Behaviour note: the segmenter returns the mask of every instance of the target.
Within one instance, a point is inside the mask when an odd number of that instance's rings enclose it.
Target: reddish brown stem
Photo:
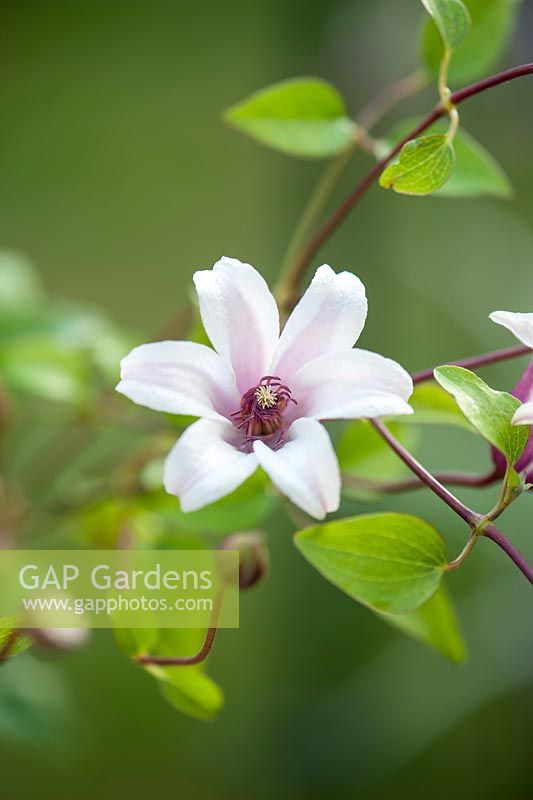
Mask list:
[[[393,493],[419,489],[425,486],[419,478],[407,478],[403,480],[384,482],[374,481],[361,478],[345,473],[343,477],[343,483],[364,489],[381,493]],[[501,477],[495,469],[488,473],[481,475],[467,473],[451,472],[438,473],[433,476],[439,483],[474,488],[481,488],[489,486],[496,482]]]
[[[448,506],[474,529],[482,521],[482,517],[464,504],[444,486],[424,467],[409,452],[394,436],[382,421],[375,419],[371,421],[376,430],[412,472]]]
[[[311,261],[323,244],[341,224],[351,210],[377,180],[388,163],[402,148],[410,140],[415,138],[425,131],[441,117],[448,113],[446,108],[440,104],[423,119],[419,125],[406,136],[382,159],[374,166],[353,191],[318,229],[310,239],[291,268],[281,294],[285,299],[287,306],[292,306],[297,296],[297,289]],[[452,105],[457,105],[474,96],[496,86],[533,73],[533,62],[508,69],[453,93],[450,98]]]
[[[499,529],[491,523],[487,523],[486,518],[469,508],[450,492],[424,467],[414,458],[381,421],[375,419],[370,421],[390,447],[418,478],[429,488],[447,505],[470,526],[474,535],[483,535],[495,542],[511,559],[529,581],[533,583],[533,567]],[[466,557],[472,548],[468,545],[462,555]],[[471,537],[471,545],[475,543],[475,538]],[[456,566],[455,562],[451,562],[452,568]]]
[[[493,525],[489,524],[482,530],[482,534],[497,544],[509,557],[532,584],[533,582],[533,565],[530,565],[525,558],[515,546]]]
[[[217,632],[217,628],[223,596],[223,591],[220,591],[214,601],[210,624],[201,648],[197,653],[191,656],[181,657],[174,657],[156,656],[147,654],[137,656],[135,660],[138,664],[145,665],[172,666],[192,666],[203,662],[209,654],[212,648]]]
[[[187,657],[162,657],[150,655],[141,655],[136,658],[137,663],[144,665],[175,666],[191,666],[200,663],[206,659],[210,652],[216,636],[217,631],[217,627],[210,627],[207,631],[205,639],[201,649],[195,655]]]
[[[470,357],[462,360],[446,362],[448,365],[459,366],[468,369],[474,369],[480,367],[486,366],[532,353],[531,348],[524,345],[514,346],[515,347],[506,348],[477,356]],[[414,385],[434,379],[434,368],[430,368],[412,375]]]

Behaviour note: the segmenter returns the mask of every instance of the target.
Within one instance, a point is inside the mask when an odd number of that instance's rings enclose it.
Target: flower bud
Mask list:
[[[524,403],[533,401],[533,360],[532,360],[521,377],[518,383],[512,391],[511,394]],[[525,472],[526,483],[533,482],[533,436],[530,435],[528,442],[522,454],[514,466],[517,472]],[[498,477],[503,477],[506,470],[506,459],[500,451],[493,447],[492,450],[492,459],[496,469]]]
[[[79,649],[89,642],[90,631],[86,628],[36,628],[32,629],[27,629],[29,634],[34,638],[36,644],[45,650],[62,651],[64,652]]]
[[[239,550],[239,586],[240,590],[251,588],[261,581],[267,574],[269,566],[269,557],[263,534],[259,531],[248,531],[233,534],[224,540],[220,547],[224,550]]]

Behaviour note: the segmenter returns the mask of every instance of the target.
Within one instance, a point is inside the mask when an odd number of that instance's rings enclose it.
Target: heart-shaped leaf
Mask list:
[[[220,687],[208,676],[197,668],[187,666],[174,668],[151,667],[147,669],[157,680],[163,695],[170,705],[182,713],[194,718],[206,721],[215,717],[224,705],[224,696]]]
[[[441,188],[451,176],[454,165],[454,151],[447,135],[435,134],[407,142],[402,149],[397,160],[386,168],[380,178],[380,185],[384,188],[391,188],[397,193],[422,196],[430,194]]]
[[[340,153],[353,143],[358,127],[347,115],[343,99],[334,87],[322,80],[311,78],[298,78],[281,82],[260,90],[243,101],[227,110],[224,115],[225,120],[242,132],[268,146],[286,154],[306,158],[319,158],[330,157]]]
[[[512,188],[510,182],[503,169],[491,154],[464,129],[459,129],[456,134],[453,143],[455,162],[453,172],[446,183],[434,194],[438,197],[461,197],[492,196],[507,199],[512,196]],[[411,119],[405,121],[394,127],[383,142],[383,146],[379,149],[380,155],[384,155],[388,152],[412,130],[417,126],[419,120]],[[443,120],[432,126],[432,132],[445,133],[447,125]]]
[[[454,56],[449,69],[449,78],[452,83],[463,84],[474,80],[490,73],[505,49],[513,31],[521,4],[521,0],[463,0],[471,16],[471,28],[468,36]],[[443,52],[442,38],[434,24],[429,19],[422,31],[422,52],[428,71],[432,77],[438,74]]]
[[[204,720],[210,720],[220,711],[224,703],[224,696],[220,687],[204,672],[205,662],[196,665],[186,666],[164,667],[157,665],[144,665],[145,671],[155,678],[165,699],[177,710],[193,718]],[[129,629],[119,628],[114,631],[119,646],[132,658],[142,654],[173,657],[195,654],[199,649],[205,636],[205,630],[180,628],[174,629]]]
[[[380,612],[378,616],[407,635],[422,642],[456,663],[464,661],[466,657],[466,648],[461,633],[455,610],[443,583],[442,582],[435,594],[419,608],[407,614],[387,614]]]
[[[431,525],[414,516],[394,513],[384,513],[343,519],[304,529],[296,534],[295,543],[306,558],[323,576],[356,600],[375,610],[398,614],[410,612],[418,608],[434,594],[441,580],[447,561],[446,549],[442,538]]]
[[[482,436],[504,454],[510,466],[514,465],[524,450],[529,436],[529,429],[512,425],[512,419],[521,402],[508,393],[494,390],[473,372],[458,366],[443,366],[435,369],[434,374],[439,384],[454,397],[463,414]]]
[[[469,11],[461,0],[422,0],[423,5],[431,16],[440,34],[445,45],[452,50],[457,48],[461,43],[469,31],[471,21]]]

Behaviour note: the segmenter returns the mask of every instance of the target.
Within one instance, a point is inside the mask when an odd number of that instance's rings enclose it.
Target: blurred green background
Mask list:
[[[353,114],[384,85],[417,67],[420,3],[415,0],[290,0],[205,2],[29,0],[3,3],[0,15],[0,246],[27,254],[38,265],[49,294],[102,307],[111,318],[133,330],[136,342],[147,340],[187,301],[194,269],[209,267],[222,253],[249,261],[273,279],[294,224],[322,166],[291,160],[258,147],[223,126],[219,112],[257,88],[290,75],[321,75],[340,87]],[[457,668],[388,628],[320,578],[292,547],[290,521],[280,512],[268,519],[273,573],[268,581],[241,599],[241,630],[221,632],[209,671],[225,687],[227,706],[215,723],[189,721],[165,705],[152,681],[123,657],[107,632],[98,632],[84,651],[40,663],[24,655],[1,668],[0,683],[26,686],[38,709],[30,719],[17,687],[0,705],[0,790],[2,798],[142,798],[163,795],[203,798],[360,798],[366,800],[466,797],[527,800],[532,786],[533,635],[529,586],[491,542],[481,542],[467,566],[449,579],[470,651],[469,662]],[[320,255],[337,269],[353,269],[367,285],[371,311],[361,345],[396,358],[410,371],[512,343],[509,336],[486,319],[493,309],[531,310],[533,250],[533,79],[524,79],[468,102],[461,111],[463,124],[501,160],[516,189],[515,201],[407,199],[374,189]],[[464,434],[445,430],[428,435],[421,454],[429,466],[483,470],[489,461],[485,447]],[[414,511],[440,527],[453,553],[461,548],[466,533],[458,520],[423,491],[372,507]],[[505,516],[505,531],[526,554],[532,554],[530,498],[525,498]],[[533,3],[526,0],[506,65],[533,59]],[[492,384],[509,390],[520,375],[520,363],[486,371]],[[432,88],[389,119],[427,109],[434,100]],[[366,166],[358,155],[338,190],[340,198]],[[491,491],[465,495],[474,505],[489,507]],[[355,513],[369,509],[353,503],[345,507]]]

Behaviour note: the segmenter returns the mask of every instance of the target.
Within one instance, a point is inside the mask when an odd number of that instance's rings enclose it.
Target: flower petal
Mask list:
[[[135,402],[158,411],[219,419],[228,415],[240,407],[240,396],[231,373],[217,353],[204,345],[191,342],[164,341],[141,345],[133,349],[121,362],[121,381],[115,389]]]
[[[327,265],[323,265],[316,272],[313,280],[286,323],[278,344],[271,369],[272,374],[280,376],[284,381],[288,381],[297,370],[306,363],[322,355],[352,348],[364,327],[367,311],[367,303],[364,285],[354,274],[345,271],[337,274]]]
[[[518,425],[522,425],[526,424],[533,425],[533,402],[530,402],[521,406],[516,412],[513,418],[513,424]]]
[[[315,518],[323,519],[328,512],[336,511],[339,507],[341,482],[338,462],[328,434],[321,424],[311,419],[299,419],[292,424],[287,434],[286,441],[279,450],[272,450],[260,441],[255,441],[253,446],[259,462],[276,487],[296,505]]]
[[[533,409],[533,360],[532,359],[511,393],[522,403],[527,404]],[[531,471],[531,466],[533,462],[533,437],[530,436],[527,444],[522,454],[514,466],[517,472],[525,470]],[[493,462],[496,468],[498,477],[502,478],[505,474],[507,466],[507,462],[505,456],[496,448],[492,446],[491,450]],[[516,415],[521,415],[523,406],[517,410],[513,421],[516,424],[525,424],[516,420]],[[531,477],[528,473],[526,477],[529,483]]]
[[[414,413],[407,402],[413,390],[412,380],[408,373],[396,362],[375,353],[360,349],[354,349],[341,353],[320,357],[301,368],[292,379],[291,390],[297,404],[292,412],[294,416],[321,419],[337,419],[370,418],[381,416]]]
[[[489,315],[490,319],[498,324],[503,326],[513,333],[518,340],[528,347],[533,348],[533,313],[519,313],[503,311],[496,311]]]
[[[229,258],[222,258],[212,269],[196,272],[193,277],[198,295],[202,320],[206,332],[213,346],[233,371],[241,395],[257,383],[267,372],[279,335],[279,316],[276,303],[264,279],[251,265]]]
[[[164,467],[164,485],[167,492],[179,497],[182,511],[191,512],[211,503],[230,493],[240,486],[257,469],[257,459],[254,453],[246,454],[238,450],[236,446],[241,440],[233,425],[227,421],[202,419],[192,424],[183,434],[167,456]]]

